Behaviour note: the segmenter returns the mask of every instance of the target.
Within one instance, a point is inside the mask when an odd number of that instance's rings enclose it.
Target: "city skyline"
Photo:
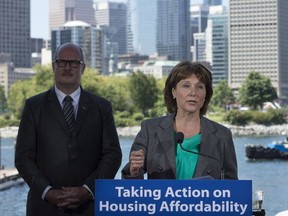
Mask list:
[[[50,39],[49,28],[49,0],[40,0],[42,1],[36,0],[31,0],[30,5],[31,3],[31,22],[31,38],[37,38]],[[126,2],[126,0],[110,0],[113,2]],[[227,6],[228,4],[228,0],[222,0],[223,4]],[[202,2],[202,0],[190,0],[196,3]],[[104,0],[97,0],[98,2]]]

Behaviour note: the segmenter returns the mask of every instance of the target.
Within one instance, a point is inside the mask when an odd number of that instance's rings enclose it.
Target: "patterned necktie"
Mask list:
[[[63,101],[63,108],[64,116],[68,126],[70,132],[72,135],[72,132],[74,129],[75,118],[74,113],[74,109],[72,104],[73,100],[71,96],[66,96]]]

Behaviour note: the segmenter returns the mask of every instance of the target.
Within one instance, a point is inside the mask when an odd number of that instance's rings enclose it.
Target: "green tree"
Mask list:
[[[158,94],[156,103],[155,104],[151,111],[150,116],[152,117],[165,115],[167,112],[167,108],[164,101],[164,94],[165,82],[167,77],[164,77],[158,80],[157,81]]]
[[[241,104],[250,106],[254,111],[258,107],[263,108],[263,103],[268,101],[272,101],[276,99],[277,99],[277,93],[273,86],[272,85],[271,81],[269,78],[259,74],[258,72],[251,72],[246,79],[239,91],[239,99],[241,103]]]
[[[29,80],[21,80],[14,83],[11,87],[9,91],[8,96],[7,102],[9,111],[10,111],[18,118],[19,118],[22,111],[25,100],[29,97],[33,95],[34,95],[35,90],[35,86],[32,79],[27,79]]]
[[[111,77],[99,75],[99,73],[95,73],[95,71],[91,70],[93,69],[87,68],[82,78],[81,84],[85,90],[89,91],[95,94],[103,97],[109,100],[112,104],[113,108],[113,112],[119,112],[126,111],[131,109],[132,105],[130,97],[130,93],[127,86],[128,86],[129,78],[127,77],[123,77],[111,76]]]
[[[227,105],[230,104],[235,101],[235,98],[232,89],[230,88],[225,80],[221,80],[214,89],[213,98],[212,97],[213,102],[212,102],[215,106],[222,107],[225,111],[225,113],[227,109]]]
[[[0,88],[0,113],[4,112],[6,108],[6,99],[4,89],[1,85]]]
[[[99,91],[101,80],[101,75],[100,77],[99,73],[95,72],[93,69],[89,68],[86,67],[85,71],[81,79],[81,85],[84,89],[97,95],[101,94],[99,92]]]
[[[35,94],[45,91],[51,88],[54,84],[54,76],[53,72],[52,67],[51,65],[44,66],[40,65],[37,65],[33,68],[35,72],[36,70],[36,75],[32,77],[35,89]]]
[[[25,100],[30,97],[39,93],[47,90],[52,87],[54,82],[52,69],[51,66],[44,66],[38,65],[33,68],[36,71],[36,75],[28,79],[15,82],[11,87],[8,94],[7,105],[8,103],[8,109],[18,118],[20,117],[24,104]]]
[[[148,112],[149,109],[153,108],[158,98],[158,92],[157,83],[156,79],[152,76],[150,75],[146,75],[142,72],[138,71],[131,74],[129,85],[131,96],[131,97],[136,107],[141,111],[144,116],[147,116]]]
[[[99,87],[99,94],[103,97],[107,98],[112,104],[114,113],[115,112],[119,112],[128,111],[131,115],[131,113],[133,109],[133,104],[131,100],[131,97],[130,92],[128,89],[129,82],[129,78],[127,77],[109,76],[111,77],[103,76],[102,75],[100,83],[98,83]]]

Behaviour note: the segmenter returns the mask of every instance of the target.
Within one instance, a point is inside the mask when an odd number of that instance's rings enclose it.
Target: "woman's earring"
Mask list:
[[[176,96],[173,95],[173,99],[176,99]]]

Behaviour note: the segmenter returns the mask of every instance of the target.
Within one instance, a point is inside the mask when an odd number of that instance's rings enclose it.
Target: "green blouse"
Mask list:
[[[199,155],[184,151],[176,141],[175,144],[176,167],[176,178],[179,179],[189,179],[193,178],[195,171]],[[184,138],[182,145],[183,148],[191,151],[199,153],[201,136],[201,132],[189,138]],[[176,131],[174,135],[175,137],[176,135]]]

